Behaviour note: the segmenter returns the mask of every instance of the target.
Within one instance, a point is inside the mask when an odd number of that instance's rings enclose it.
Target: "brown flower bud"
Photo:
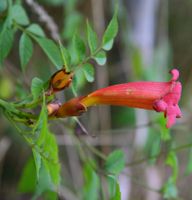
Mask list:
[[[45,93],[48,95],[50,95],[54,93],[62,90],[69,86],[71,84],[74,73],[72,72],[66,72],[66,70],[64,69],[62,69],[58,71],[53,74],[50,80],[49,84],[49,88],[47,92]]]

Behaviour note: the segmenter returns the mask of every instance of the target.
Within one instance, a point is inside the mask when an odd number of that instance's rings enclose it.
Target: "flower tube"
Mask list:
[[[86,111],[87,107],[104,104],[105,105],[110,105],[125,106],[150,110],[154,110],[158,112],[163,112],[165,117],[167,117],[167,123],[166,125],[169,129],[175,122],[175,118],[181,117],[181,112],[178,103],[180,99],[182,87],[180,82],[176,80],[179,78],[179,73],[177,69],[171,70],[172,78],[169,82],[133,82],[115,85],[100,89],[95,91],[84,97],[75,98],[64,104],[60,107],[56,115],[59,117],[66,117],[70,112],[70,116],[76,116],[81,114],[81,113]]]

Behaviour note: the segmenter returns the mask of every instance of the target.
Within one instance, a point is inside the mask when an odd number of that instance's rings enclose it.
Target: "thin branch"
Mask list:
[[[35,0],[26,0],[26,2],[33,10],[38,16],[40,21],[44,22],[46,24],[47,28],[50,32],[51,35],[54,40],[58,41],[60,38],[57,25],[56,24],[52,18],[43,7],[36,2],[33,1]]]
[[[86,145],[84,146],[94,154],[104,160],[105,160],[108,158],[104,155],[106,154],[104,154],[100,151],[96,149],[96,148],[84,141],[84,139],[80,138],[78,138],[81,142],[83,145]]]
[[[136,165],[146,162],[151,159],[156,158],[159,156],[168,153],[165,151],[161,151],[160,153],[144,158],[131,162],[126,164],[126,166],[130,167]],[[188,148],[192,147],[192,143],[188,143],[190,144],[186,144],[173,148],[172,148],[168,151],[174,151],[176,152],[187,149]]]
[[[77,137],[81,143],[83,143],[87,149],[88,149],[94,154],[101,158],[101,159],[106,160],[106,156],[101,152],[91,145],[84,141],[85,140],[79,137]],[[74,117],[75,120],[78,124],[84,133],[89,136],[90,135],[87,130],[84,126],[79,120],[77,117]]]
[[[73,118],[79,126],[83,132],[84,133],[87,135],[89,135],[88,131],[80,121],[77,117],[73,117]]]

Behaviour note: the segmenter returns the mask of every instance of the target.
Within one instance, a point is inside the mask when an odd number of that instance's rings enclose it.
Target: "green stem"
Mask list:
[[[15,128],[21,136],[22,137],[26,140],[28,144],[31,144],[31,140],[25,136],[25,135],[21,129],[16,125],[12,118],[9,114],[5,112],[5,115],[10,122]],[[32,132],[27,132],[27,134],[31,133]]]
[[[6,109],[6,107],[10,106],[8,105],[10,104],[5,101],[1,99],[0,100],[0,107],[3,107],[1,108]]]
[[[188,143],[190,144],[185,144],[174,148],[170,150],[175,151],[180,151],[190,147],[192,147],[192,143]]]
[[[94,147],[88,144],[82,139],[80,137],[79,141],[80,140],[82,144],[83,142],[83,146],[84,144],[86,148],[91,151],[91,152],[105,161],[106,161],[107,157],[102,153]]]
[[[97,48],[94,53],[85,58],[84,60],[77,65],[74,67],[76,67],[74,71],[78,70],[85,64],[90,60],[101,50],[102,50],[102,46],[101,46]]]
[[[27,34],[32,38],[35,39],[35,37],[32,33],[28,31],[20,25],[15,21],[13,19],[13,25],[17,28],[23,32]]]
[[[167,153],[166,151],[163,151],[159,153],[148,157],[147,158],[143,158],[132,162],[126,164],[126,166],[130,167],[136,165],[140,164],[144,162],[146,162],[151,159],[156,158],[161,155]],[[190,144],[185,144],[171,149],[168,151],[177,151],[175,152],[179,151],[184,150],[188,148],[192,147],[192,143],[188,143]]]
[[[73,72],[80,70],[83,65],[85,64],[95,56],[102,48],[103,47],[97,47],[99,48],[95,50],[95,52],[87,57],[80,63],[78,65],[72,66],[70,67],[75,71]],[[72,87],[72,92],[75,97],[78,96],[74,86],[72,82],[72,86],[71,89]]]
[[[13,115],[15,115],[20,118],[33,119],[37,119],[38,116],[31,113],[26,112],[22,111],[19,110],[15,108],[13,104],[10,103],[11,109],[10,108],[8,112],[12,114]]]
[[[87,148],[94,154],[101,158],[101,159],[105,160],[107,159],[105,155],[95,148],[84,141],[85,140],[79,137],[76,138],[80,141],[82,142],[80,143],[83,143],[86,147]],[[88,131],[86,129],[81,123],[78,119],[77,117],[73,117],[73,119],[77,122],[75,123],[79,123],[78,124],[82,130],[86,135],[89,135]]]
[[[11,115],[14,119],[14,117],[23,119],[24,118],[26,120],[33,119],[37,119],[37,116],[33,114],[18,110],[19,109],[16,109],[14,104],[13,103],[9,103],[1,99],[0,100],[0,107],[2,107],[2,108],[7,114],[8,112],[10,117]]]
[[[39,103],[41,103],[43,99],[43,97],[39,97],[41,98],[32,101],[28,103],[22,103],[24,102],[19,103],[15,103],[14,106],[17,108],[23,108],[21,109],[29,108],[33,108],[39,105]],[[47,97],[46,101],[49,102],[52,100],[53,100],[54,96],[52,94],[51,96],[47,96]]]
[[[60,40],[58,41],[61,54],[64,65],[65,66],[66,72],[70,72],[70,70],[67,62],[66,61],[64,54],[63,49],[64,48]]]
[[[50,158],[45,155],[43,151],[40,151],[42,150],[38,147],[39,146],[32,141],[34,140],[32,140],[28,137],[30,132],[31,135],[32,133],[31,131],[29,132],[24,131],[19,128],[8,114],[6,114],[7,119],[10,121],[10,122],[16,129],[21,136],[22,137],[25,139],[29,146],[40,154],[42,158],[46,159],[47,161],[52,163],[54,164],[58,164],[58,162],[57,162],[53,159]]]

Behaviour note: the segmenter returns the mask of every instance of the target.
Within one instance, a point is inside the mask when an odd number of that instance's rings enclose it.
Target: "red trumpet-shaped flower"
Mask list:
[[[178,103],[180,99],[182,87],[180,82],[176,80],[179,78],[179,74],[178,70],[175,69],[171,70],[172,78],[169,82],[134,82],[122,84],[115,85],[100,89],[86,96],[82,97],[75,98],[67,102],[61,106],[56,114],[57,117],[77,116],[86,111],[87,107],[102,104],[124,106],[146,109],[150,110],[154,110],[158,112],[163,112],[165,117],[167,117],[167,128],[170,128],[175,122],[175,118],[181,117],[181,112]]]

